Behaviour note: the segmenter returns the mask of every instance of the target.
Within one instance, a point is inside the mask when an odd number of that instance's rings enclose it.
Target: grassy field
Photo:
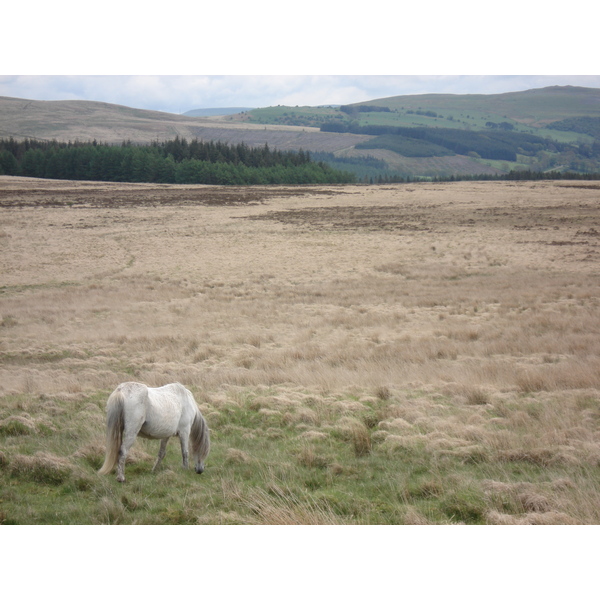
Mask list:
[[[0,177],[0,523],[13,524],[600,524],[600,276],[596,267],[600,252],[600,188],[595,182],[488,182],[373,186],[240,188],[31,180]],[[177,441],[171,441],[160,472],[150,473],[159,443],[140,439],[134,445],[124,484],[96,473],[104,458],[105,400],[119,382],[135,380],[154,386],[178,380],[191,389],[211,429],[212,447],[203,476],[181,468]]]

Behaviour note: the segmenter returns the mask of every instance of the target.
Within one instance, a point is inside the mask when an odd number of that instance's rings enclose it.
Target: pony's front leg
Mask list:
[[[156,470],[164,458],[166,454],[166,448],[169,438],[165,438],[161,440],[158,457],[155,464],[152,469],[153,473]]]
[[[179,436],[181,447],[183,466],[184,469],[188,469],[189,465],[188,460],[188,448],[189,434],[187,435],[180,433]]]

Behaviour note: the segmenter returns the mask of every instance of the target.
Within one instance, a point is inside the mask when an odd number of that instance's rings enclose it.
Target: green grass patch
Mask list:
[[[268,388],[239,390],[232,388],[212,401],[206,394],[204,409],[211,431],[212,447],[203,476],[182,468],[178,440],[171,441],[159,472],[151,473],[159,442],[138,438],[126,467],[127,483],[117,484],[115,475],[101,476],[97,474],[104,452],[104,416],[99,410],[109,392],[62,400],[44,400],[55,408],[52,414],[33,411],[40,398],[24,395],[11,400],[29,411],[31,423],[47,420],[48,432],[42,437],[26,429],[5,430],[0,437],[0,518],[8,524],[321,524],[486,523],[491,510],[519,518],[531,510],[545,509],[543,492],[549,481],[578,477],[571,465],[542,460],[543,455],[498,452],[445,433],[433,424],[441,418],[451,424],[469,414],[486,414],[493,420],[499,414],[491,405],[478,403],[456,404],[451,397],[431,397],[419,391],[399,394],[386,388],[367,396],[340,394],[334,396]],[[397,418],[408,405],[417,411],[421,405],[429,416],[418,425]],[[522,408],[529,414],[538,405],[525,399]],[[582,411],[595,403],[581,400]]]

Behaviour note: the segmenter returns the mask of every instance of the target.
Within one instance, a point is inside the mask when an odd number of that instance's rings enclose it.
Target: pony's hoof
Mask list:
[[[125,477],[117,477],[117,482],[122,483],[126,482],[125,481]]]

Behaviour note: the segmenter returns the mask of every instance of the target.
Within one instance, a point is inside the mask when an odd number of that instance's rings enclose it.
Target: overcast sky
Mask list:
[[[139,108],[181,113],[198,108],[229,107],[261,107],[279,105],[303,105],[344,104],[398,95],[432,93],[498,93],[523,90],[553,85],[577,85],[600,88],[600,76],[298,76],[48,76],[0,76],[0,95],[39,100],[96,100]]]
[[[182,113],[196,108],[342,104],[406,94],[439,93],[500,93],[556,85],[600,86],[600,70],[597,65],[597,19],[583,17],[589,13],[589,2],[571,0],[568,10],[540,12],[539,4],[504,0],[501,8],[464,0],[420,4],[390,3],[381,5],[315,0],[286,4],[271,0],[211,2],[176,0],[160,4],[125,0],[106,0],[100,5],[84,5],[58,0],[51,3],[34,1],[8,4],[3,9],[4,30],[0,39],[0,95],[39,100],[76,99],[102,101],[140,108]]]

